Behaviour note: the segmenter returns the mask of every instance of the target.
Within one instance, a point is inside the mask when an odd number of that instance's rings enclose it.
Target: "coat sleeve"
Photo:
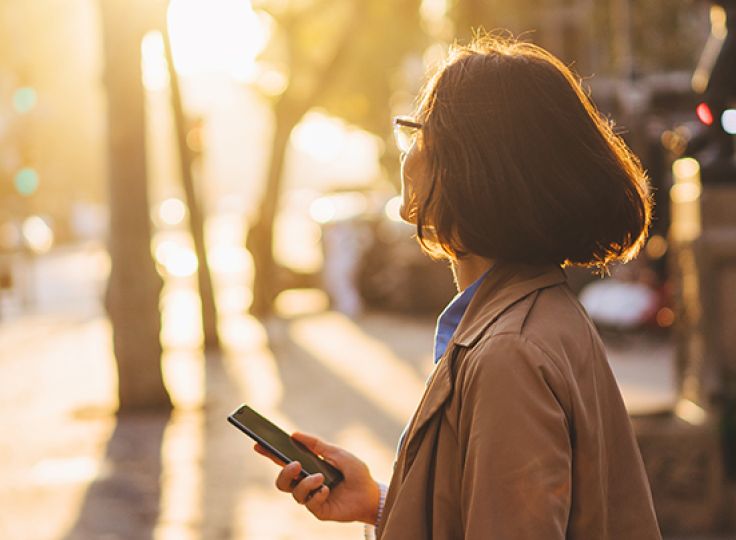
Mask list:
[[[563,404],[566,400],[567,386],[558,368],[540,348],[518,335],[499,335],[487,339],[468,353],[467,369],[459,375],[463,393],[459,422],[459,441],[464,450],[464,461],[462,469],[461,506],[466,540],[552,540],[565,538],[571,499],[571,441],[568,418]]]

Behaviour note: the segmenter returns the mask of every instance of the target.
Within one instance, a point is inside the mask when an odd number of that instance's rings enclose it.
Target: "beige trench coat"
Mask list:
[[[543,268],[498,263],[476,292],[442,359],[435,369],[409,427],[396,462],[377,536],[381,540],[469,539],[506,540],[639,540],[660,539],[649,487],[631,424],[596,330],[568,286],[563,271],[555,266]]]

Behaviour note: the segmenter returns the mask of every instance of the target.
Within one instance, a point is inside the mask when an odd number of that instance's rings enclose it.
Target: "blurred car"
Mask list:
[[[422,252],[415,238],[415,227],[402,221],[398,215],[399,197],[388,197],[383,194],[352,191],[327,194],[314,201],[312,215],[322,228],[322,244],[324,257],[323,286],[329,295],[334,308],[351,315],[356,315],[366,309],[376,309],[407,313],[424,313],[434,316],[446,305],[456,292],[448,263],[434,260]]]

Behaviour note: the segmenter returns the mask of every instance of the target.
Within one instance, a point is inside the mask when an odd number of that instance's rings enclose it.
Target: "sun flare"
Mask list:
[[[265,46],[270,34],[270,24],[266,15],[255,12],[248,0],[172,0],[168,10],[168,24],[171,37],[175,65],[178,72],[185,76],[219,73],[225,73],[238,80],[247,81],[253,77],[256,70],[255,59]]]

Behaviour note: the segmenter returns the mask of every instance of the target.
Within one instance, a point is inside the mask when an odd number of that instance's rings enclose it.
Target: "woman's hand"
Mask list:
[[[329,444],[313,436],[297,432],[291,435],[293,439],[303,444],[314,453],[319,455],[342,472],[344,479],[332,491],[323,484],[324,478],[322,474],[314,474],[300,480],[301,463],[295,461],[287,465],[277,459],[264,448],[256,443],[254,448],[258,453],[267,457],[279,465],[283,467],[276,480],[276,485],[279,490],[292,494],[297,503],[305,505],[308,510],[320,520],[338,521],[342,522],[357,521],[372,524],[376,522],[380,493],[378,485],[371,475],[365,463],[352,454],[338,447]]]

